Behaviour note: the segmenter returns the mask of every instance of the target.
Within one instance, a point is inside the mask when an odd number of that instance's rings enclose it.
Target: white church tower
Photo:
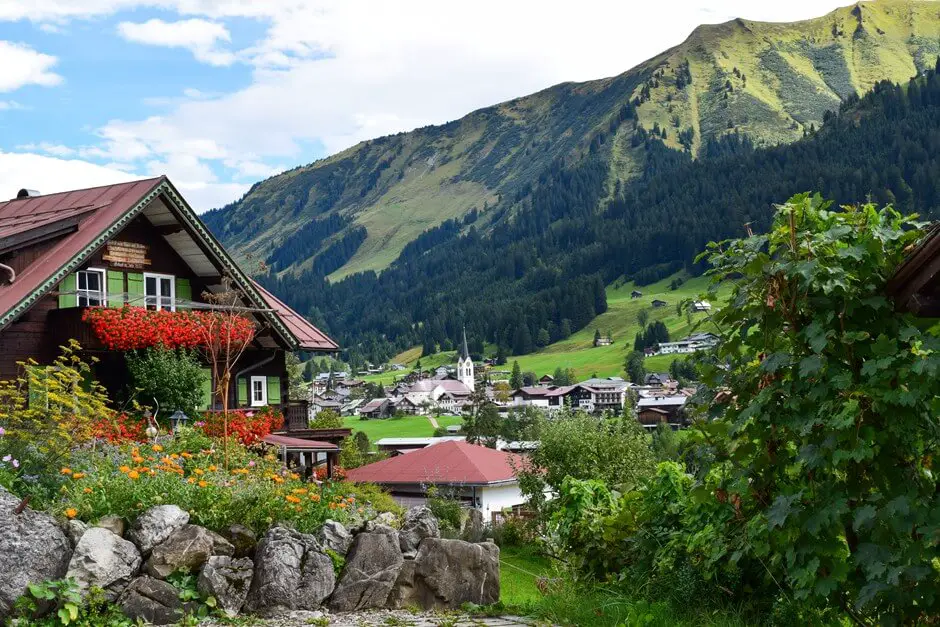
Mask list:
[[[474,369],[473,363],[469,354],[465,329],[463,331],[463,339],[461,349],[457,364],[457,379],[468,387],[470,391],[474,391],[475,386]]]

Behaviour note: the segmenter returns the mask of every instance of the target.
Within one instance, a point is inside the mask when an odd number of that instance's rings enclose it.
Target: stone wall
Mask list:
[[[73,520],[62,527],[51,516],[27,509],[16,515],[17,498],[0,488],[0,573],[0,621],[29,583],[72,576],[83,591],[98,586],[130,616],[158,624],[172,624],[188,610],[166,577],[183,568],[198,575],[198,588],[203,595],[215,597],[219,608],[231,616],[248,612],[264,616],[295,610],[316,610],[324,605],[337,612],[417,606],[424,608],[457,608],[468,602],[483,606],[499,601],[499,549],[493,544],[441,539],[437,521],[427,508],[412,508],[401,521],[387,513],[352,530],[335,521],[327,521],[317,534],[304,534],[283,526],[272,527],[258,540],[249,530],[236,524],[221,535],[189,522],[189,514],[175,505],[162,505],[146,510],[128,529],[120,518],[108,517],[91,527]]]

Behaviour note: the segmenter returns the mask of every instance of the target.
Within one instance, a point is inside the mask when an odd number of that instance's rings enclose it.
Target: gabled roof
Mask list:
[[[523,458],[517,455],[491,449],[459,440],[451,440],[412,452],[408,454],[376,462],[347,472],[348,481],[386,484],[449,484],[482,485],[516,481],[513,465],[520,468],[525,463]]]
[[[23,198],[0,202],[0,250],[10,250],[11,246],[28,245],[49,237],[57,237],[49,251],[19,274],[11,284],[0,285],[0,330],[24,313],[145,210],[158,198],[162,198],[166,206],[186,231],[227,274],[231,275],[235,283],[255,307],[266,310],[262,315],[292,349],[337,350],[337,344],[243,273],[165,176],[132,182]]]
[[[387,403],[388,403],[388,399],[384,398],[374,399],[370,401],[360,409],[360,413],[366,413],[377,410]]]

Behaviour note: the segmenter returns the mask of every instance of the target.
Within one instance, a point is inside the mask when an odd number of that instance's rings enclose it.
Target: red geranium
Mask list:
[[[95,435],[112,443],[139,442],[147,441],[146,431],[147,425],[145,420],[141,418],[132,418],[122,413],[113,418],[103,418],[97,421],[93,427]]]
[[[227,342],[233,346],[241,346],[252,341],[255,333],[255,326],[252,320],[242,316],[225,315],[210,311],[188,311],[150,310],[140,307],[126,306],[120,309],[97,307],[85,309],[82,320],[91,325],[95,334],[108,349],[124,351],[159,346],[170,348],[197,348],[220,342]]]
[[[283,414],[275,409],[268,407],[258,411],[234,410],[228,412],[228,433],[230,437],[235,437],[245,446],[256,444],[275,429],[280,429],[283,425]],[[212,437],[223,437],[225,429],[222,412],[206,412],[201,427],[206,434]]]

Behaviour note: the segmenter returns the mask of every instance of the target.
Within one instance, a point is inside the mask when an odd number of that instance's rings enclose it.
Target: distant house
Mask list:
[[[594,345],[595,347],[612,345],[614,343],[610,337],[601,337],[594,341]]]
[[[335,411],[338,413],[342,410],[343,405],[341,401],[334,400],[320,396],[315,396],[310,405],[310,417],[313,418],[318,413],[327,409]]]
[[[654,299],[652,302],[652,307],[657,308],[661,308],[667,306],[668,304],[667,302],[659,299]]]
[[[660,422],[668,422],[669,424],[680,425],[685,423],[683,410],[688,399],[686,395],[671,395],[667,396],[657,396],[640,399],[636,405],[638,420],[642,414],[648,422],[643,422],[644,426],[651,428]],[[654,413],[649,410],[659,410]]]
[[[421,404],[414,399],[411,395],[407,395],[396,400],[393,404],[393,411],[396,413],[400,413],[408,415],[418,415],[421,411]]]
[[[672,381],[671,377],[669,373],[648,373],[645,378],[644,382],[646,385],[657,386],[664,386],[668,384]]]
[[[669,412],[665,410],[655,407],[645,407],[637,412],[637,419],[645,428],[654,428],[660,423],[669,423]]]
[[[372,399],[367,404],[360,408],[359,413],[360,417],[371,419],[382,418],[388,418],[391,414],[391,401],[387,398]]]
[[[359,415],[360,408],[366,404],[366,400],[361,398],[356,399],[350,399],[341,407],[341,416],[350,416]]]
[[[538,381],[540,384],[545,385],[549,385],[553,383],[554,382],[554,378],[553,376],[549,374],[544,374]]]
[[[692,306],[693,312],[707,312],[711,310],[712,306],[708,301],[695,301]]]
[[[459,440],[462,441],[467,438],[464,436],[454,436],[434,437],[388,437],[377,440],[375,444],[378,451],[392,455],[410,453],[417,450],[440,444],[444,442]]]
[[[520,508],[526,503],[514,471],[524,463],[524,458],[512,453],[503,452],[459,440],[451,440],[347,471],[347,481],[375,483],[385,487],[398,503],[406,507],[424,505],[427,500],[427,488],[432,485],[445,493],[454,493],[464,507],[478,509],[488,520],[494,520],[506,509]]]
[[[659,354],[686,354],[695,352],[699,350],[704,350],[712,348],[718,344],[720,338],[716,335],[711,333],[695,333],[679,340],[675,342],[665,342],[659,344]]]
[[[637,290],[633,290],[631,293],[631,299],[635,299],[639,298],[643,296],[643,293]]]

